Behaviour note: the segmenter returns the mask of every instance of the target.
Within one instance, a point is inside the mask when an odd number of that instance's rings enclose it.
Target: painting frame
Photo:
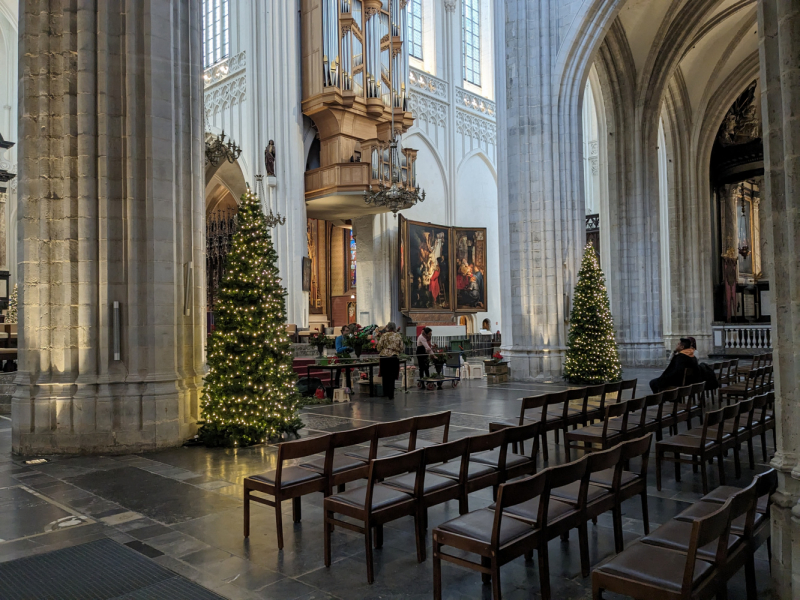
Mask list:
[[[302,257],[302,292],[311,292],[312,259],[308,257]]]
[[[487,228],[481,227],[453,227],[452,232],[451,252],[452,251],[451,268],[454,284],[452,288],[455,313],[484,313],[489,311],[488,296],[488,259]]]
[[[452,263],[452,227],[417,221],[404,220],[403,242],[405,246],[401,253],[403,282],[400,289],[404,289],[406,310],[410,312],[443,313],[454,313]]]
[[[398,228],[399,226],[398,261],[399,285],[398,284],[399,302],[399,307],[401,312],[407,312],[409,308],[409,302],[407,290],[407,281],[408,275],[407,271],[408,259],[407,251],[408,243],[407,220],[402,214],[397,217],[399,217]]]

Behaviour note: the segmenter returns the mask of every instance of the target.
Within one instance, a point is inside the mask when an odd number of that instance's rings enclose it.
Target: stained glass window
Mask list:
[[[480,65],[481,56],[480,35],[480,0],[463,0],[462,7],[462,12],[464,55],[464,80],[475,85],[480,86],[481,82]]]
[[[230,25],[229,0],[203,0],[203,36],[204,68],[207,68],[228,57],[230,50],[230,44],[229,31]]]
[[[356,241],[351,229],[350,233],[349,252],[349,266],[350,284],[350,288],[356,288],[356,267],[357,263],[356,254]]]
[[[408,29],[409,51],[409,55],[419,59],[423,59],[422,30],[422,0],[411,0],[408,5]]]

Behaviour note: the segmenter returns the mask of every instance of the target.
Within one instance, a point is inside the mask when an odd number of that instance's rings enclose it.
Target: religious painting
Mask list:
[[[312,267],[312,263],[311,259],[307,257],[302,257],[302,291],[311,291]]]
[[[424,223],[407,221],[407,271],[406,284],[410,310],[434,310],[453,311],[450,265],[450,228]]]
[[[454,228],[454,256],[453,267],[455,271],[455,307],[456,311],[487,312],[487,255],[486,228]]]
[[[347,320],[348,324],[354,324],[357,322],[356,317],[356,302],[350,300],[347,304]]]

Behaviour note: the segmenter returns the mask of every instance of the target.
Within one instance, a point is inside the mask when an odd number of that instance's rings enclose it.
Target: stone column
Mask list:
[[[499,223],[501,242],[501,269],[503,354],[510,359],[514,380],[561,378],[566,341],[565,294],[571,292],[582,252],[585,222],[580,194],[582,174],[579,101],[582,85],[568,103],[571,116],[562,120],[559,115],[558,77],[552,72],[561,32],[558,28],[569,19],[559,19],[560,3],[556,0],[504,0],[495,4],[495,53],[497,58],[496,85],[498,116]]]
[[[356,239],[357,259],[357,322],[363,326],[375,323],[381,326],[392,320],[401,327],[401,316],[399,312],[399,300],[397,256],[397,242],[398,228],[392,213],[387,214],[369,215],[353,219],[353,231]]]
[[[765,193],[762,205],[767,226],[763,236],[771,240],[766,258],[772,277],[773,319],[772,337],[774,350],[777,438],[777,452],[771,464],[779,471],[779,486],[772,514],[772,572],[780,599],[797,598],[800,593],[800,466],[800,328],[800,265],[797,260],[800,253],[800,138],[800,5],[794,0],[758,0],[758,25],[760,46],[762,104],[765,162]]]
[[[12,407],[12,438],[15,453],[120,453],[180,445],[194,430],[205,357],[204,226],[200,3],[193,0],[168,0],[123,3],[90,0],[75,2],[20,1],[19,203],[17,226],[20,297],[19,367]]]

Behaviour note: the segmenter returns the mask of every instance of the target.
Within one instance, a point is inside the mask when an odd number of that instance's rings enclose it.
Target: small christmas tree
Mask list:
[[[564,371],[565,377],[569,382],[595,384],[610,381],[618,381],[621,377],[621,367],[613,329],[613,323],[604,276],[592,244],[586,246],[574,294]]]
[[[292,354],[286,333],[284,291],[281,285],[276,261],[277,257],[258,197],[249,191],[243,195],[239,208],[237,232],[233,236],[215,314],[215,330],[210,336],[208,344],[208,371],[202,398],[203,425],[200,431],[200,439],[208,445],[243,446],[265,441],[286,431],[295,431],[303,426],[297,414],[300,398],[295,389],[296,376],[292,367]]]
[[[16,283],[13,288],[12,293],[9,299],[9,303],[5,320],[6,323],[18,323],[17,312],[18,292]]]

